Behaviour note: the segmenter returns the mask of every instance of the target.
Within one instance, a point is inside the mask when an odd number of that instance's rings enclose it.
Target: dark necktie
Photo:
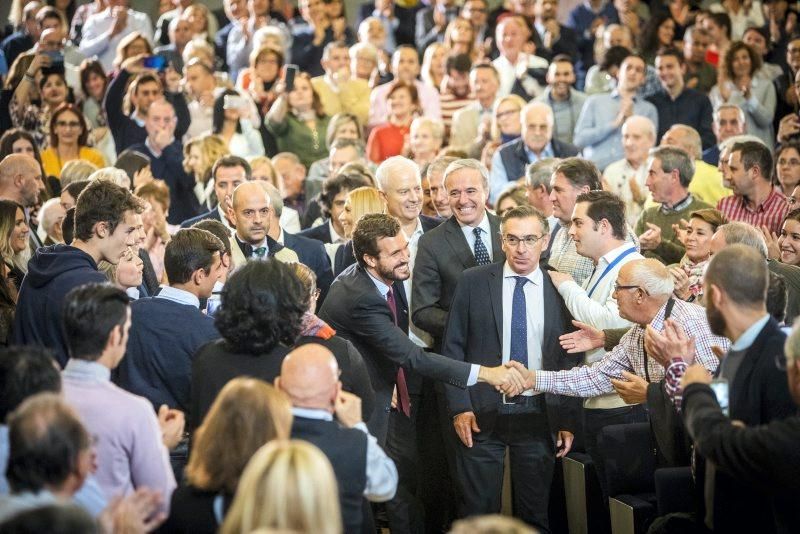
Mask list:
[[[510,360],[520,362],[523,366],[528,367],[527,334],[526,300],[524,292],[524,284],[529,281],[526,277],[520,276],[515,276],[516,282],[513,295],[512,304],[510,352]]]
[[[253,257],[262,260],[266,257],[267,253],[268,252],[266,247],[258,247],[253,250]]]
[[[408,417],[410,417],[410,400],[405,375],[403,367],[399,367],[396,378],[396,385],[400,410]],[[390,287],[386,297],[387,303],[393,317],[396,326],[398,323],[398,319],[396,302],[394,296],[393,291]]]
[[[476,262],[478,266],[485,265],[491,263],[491,259],[489,255],[488,251],[484,243],[481,238],[481,229],[477,227],[473,229],[473,233],[475,237],[474,250],[474,254]]]

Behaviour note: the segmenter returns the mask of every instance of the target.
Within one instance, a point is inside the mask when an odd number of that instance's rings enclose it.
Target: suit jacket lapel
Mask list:
[[[452,216],[446,223],[446,228],[445,237],[452,250],[459,259],[465,269],[477,266],[474,256],[455,216]]]
[[[746,395],[742,393],[747,391],[747,387],[759,361],[763,357],[774,357],[774,355],[764,354],[764,346],[768,338],[772,336],[778,327],[771,318],[762,329],[751,346],[747,349],[745,357],[742,360],[736,373],[731,389],[739,392],[736,397],[743,402],[747,402]]]
[[[491,306],[497,333],[500,344],[502,347],[503,333],[503,263],[492,264],[488,280]]]
[[[546,271],[546,267],[540,267],[543,272],[543,282],[544,330],[542,340],[542,346],[543,364],[544,360],[555,357],[560,353],[561,349],[558,340],[562,326],[559,320],[561,316],[559,306],[560,300],[560,296]]]
[[[491,231],[493,261],[497,262],[505,260],[505,255],[502,249],[502,242],[500,234],[500,221],[498,217],[492,214],[487,212],[489,219]]]
[[[393,292],[394,292],[397,310],[397,315],[398,325],[403,331],[407,333],[409,329],[408,312],[408,302],[406,296],[403,282],[396,282],[393,283]]]

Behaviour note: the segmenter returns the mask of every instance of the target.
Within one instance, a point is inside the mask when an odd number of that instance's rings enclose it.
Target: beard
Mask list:
[[[400,270],[409,264],[403,264],[392,268],[386,268],[380,265],[379,265],[377,270],[379,275],[383,278],[387,280],[399,281],[403,281],[409,278],[411,274],[402,274]]]
[[[710,329],[712,333],[718,336],[724,336],[727,325],[724,317],[720,311],[716,309],[711,299],[708,297],[706,304],[706,314]]]

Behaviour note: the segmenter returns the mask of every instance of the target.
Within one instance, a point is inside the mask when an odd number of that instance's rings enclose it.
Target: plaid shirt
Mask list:
[[[743,196],[737,195],[732,195],[722,198],[717,205],[717,209],[726,216],[729,221],[737,221],[749,224],[759,229],[764,225],[773,233],[779,234],[781,230],[781,224],[788,210],[788,204],[783,193],[774,188],[763,204],[753,208],[749,205]]]
[[[622,337],[619,344],[595,365],[578,367],[565,371],[536,371],[534,390],[585,398],[614,392],[610,379],[622,379],[623,371],[631,372],[643,378],[649,377],[649,382],[657,382],[665,377],[665,370],[658,362],[651,358],[645,360],[644,341],[645,327],[636,324]],[[676,300],[670,317],[683,326],[688,336],[696,338],[696,361],[711,371],[715,371],[719,361],[710,348],[715,345],[727,350],[729,343],[727,339],[713,335],[710,330],[703,306]],[[658,331],[663,331],[666,302],[656,314],[650,325]]]

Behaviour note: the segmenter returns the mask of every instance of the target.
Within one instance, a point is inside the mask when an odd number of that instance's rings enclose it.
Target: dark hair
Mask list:
[[[66,80],[66,77],[64,67],[56,65],[57,66],[53,66],[41,69],[42,75],[38,83],[38,88],[41,92],[48,81],[50,77],[55,76],[60,77],[62,81],[67,89],[69,98],[69,85]]]
[[[105,84],[103,93],[104,95],[108,85],[108,77],[101,63],[95,59],[86,59],[81,62],[79,69],[80,84],[84,97],[89,98],[90,92],[89,94],[88,86],[89,80],[92,74],[95,74],[103,78]]]
[[[727,246],[712,256],[705,273],[705,281],[706,293],[712,284],[717,286],[724,291],[733,302],[739,305],[749,307],[763,305],[766,298],[768,283],[768,268],[763,256],[755,249],[746,245],[737,244]]]
[[[472,62],[469,54],[453,54],[446,57],[445,68],[445,72],[448,73],[453,70],[463,74],[469,73],[472,66]]]
[[[267,261],[251,261],[233,273],[226,283],[221,295],[221,305],[215,316],[215,324],[219,332],[235,352],[259,356],[270,352],[280,343],[290,347],[301,333],[303,316],[308,309],[308,295],[303,285],[290,267],[277,260]]]
[[[41,158],[38,144],[30,132],[20,128],[11,128],[4,133],[0,138],[0,160],[13,153],[13,144],[20,139],[25,139],[32,145],[35,159],[41,164]]]
[[[741,161],[745,171],[749,171],[753,167],[758,166],[765,181],[771,182],[773,165],[773,160],[770,150],[760,142],[752,141],[735,143],[731,149],[731,153],[740,152]]]
[[[75,219],[75,207],[72,207],[66,211],[64,219],[62,221],[61,227],[63,236],[64,244],[71,245],[74,239]]]
[[[216,179],[216,173],[219,168],[229,168],[242,167],[245,171],[245,176],[247,181],[251,180],[252,174],[252,169],[249,163],[244,159],[238,156],[232,155],[227,155],[220,158],[216,161],[214,163],[211,170],[211,177]]]
[[[209,232],[220,240],[224,247],[224,253],[230,256],[231,254],[231,247],[230,234],[226,226],[221,222],[215,219],[204,219],[192,225],[191,228],[200,229]]]
[[[501,218],[501,228],[504,228],[508,220],[515,219],[534,218],[538,220],[542,228],[543,235],[549,234],[550,227],[547,219],[542,212],[532,206],[525,204],[519,205],[506,211]]]
[[[419,109],[421,105],[418,91],[415,85],[410,83],[405,82],[401,80],[397,80],[392,82],[390,87],[385,97],[387,102],[395,92],[402,89],[406,89],[409,93],[413,104]]]
[[[379,213],[373,213],[364,215],[357,221],[352,234],[352,244],[355,257],[358,263],[362,268],[366,268],[366,264],[362,256],[366,255],[377,258],[379,255],[378,241],[383,238],[389,238],[397,236],[400,231],[400,226],[397,220],[390,215]]]
[[[45,7],[43,7],[37,12],[36,17],[37,26],[41,28],[45,20],[50,19],[57,19],[61,25],[63,30],[68,34],[68,20],[71,20],[71,17],[68,19],[58,9],[54,7],[54,0],[48,0]],[[71,4],[74,15],[75,5],[75,1],[71,0]]]
[[[644,54],[648,54],[655,53],[657,49],[661,46],[658,40],[658,35],[660,28],[663,24],[671,19],[670,13],[663,11],[652,14],[650,18],[645,24],[640,33],[638,43],[640,51]]]
[[[576,188],[588,187],[589,190],[598,190],[602,189],[600,172],[594,163],[586,159],[575,157],[562,159],[554,168],[553,175],[560,173]]]
[[[94,228],[97,223],[106,222],[110,227],[110,232],[114,231],[121,221],[126,211],[134,211],[138,213],[142,213],[144,206],[143,202],[128,190],[108,181],[98,180],[90,183],[77,197],[75,219],[75,238],[85,241],[90,240],[93,236]]]
[[[110,333],[115,327],[124,325],[128,315],[129,299],[125,292],[107,283],[90,283],[75,288],[66,295],[62,309],[63,331],[70,358],[92,361],[96,361],[101,355],[106,346]]]
[[[611,227],[613,236],[617,239],[624,240],[626,236],[625,203],[615,194],[607,191],[597,190],[579,194],[576,199],[576,203],[585,202],[589,203],[587,210],[587,216],[594,221],[594,229],[597,230],[597,225],[601,220],[606,219]]]
[[[151,158],[141,152],[128,148],[121,152],[114,163],[114,167],[125,171],[133,185],[135,176],[135,175],[144,168],[151,164]]]
[[[800,155],[800,142],[793,141],[783,143],[775,149],[774,154],[774,160],[773,179],[776,185],[778,184],[777,169],[779,159],[784,152],[791,149],[796,151],[799,157]]]
[[[770,316],[780,323],[784,321],[786,313],[787,297],[786,281],[782,275],[769,271],[769,279],[766,298],[766,309]]]
[[[184,284],[189,282],[196,271],[202,269],[207,275],[213,266],[215,253],[222,255],[226,250],[224,244],[213,234],[204,230],[195,228],[188,228],[177,231],[166,246],[164,257],[165,272],[171,284]]]
[[[684,65],[685,61],[684,55],[676,48],[672,46],[668,47],[662,47],[657,51],[656,57],[667,57],[671,56],[676,58],[681,66]]]
[[[741,50],[746,50],[750,58],[751,62],[750,75],[752,75],[760,69],[763,63],[762,59],[756,51],[752,47],[741,41],[733,41],[725,53],[721,67],[725,69],[725,73],[731,81],[736,80],[733,70],[733,60],[736,53]]]
[[[343,191],[351,191],[359,187],[368,187],[374,185],[364,177],[353,174],[343,174],[341,173],[324,181],[322,185],[322,191],[319,198],[319,202],[321,206],[322,214],[324,218],[329,218],[335,197]]]
[[[2,523],[3,534],[36,534],[42,532],[48,532],[48,534],[102,534],[99,525],[85,509],[75,504],[56,503],[27,510],[14,515],[8,520]]]
[[[6,474],[9,485],[15,494],[25,491],[37,492],[49,486],[61,486],[71,474],[75,472],[79,454],[90,447],[91,439],[76,413],[55,393],[40,393],[26,400],[8,417],[9,435],[9,454]]]
[[[612,46],[605,51],[599,64],[600,69],[603,71],[608,71],[611,67],[615,67],[619,68],[624,60],[632,53],[630,49],[622,46]]]
[[[92,182],[88,180],[80,180],[78,181],[72,182],[65,187],[64,191],[68,192],[68,194],[77,200],[81,193]]]
[[[731,40],[732,32],[732,24],[730,16],[726,13],[722,12],[720,13],[710,12],[705,16],[709,19],[712,20],[715,25],[719,27],[724,29],[726,37]]]
[[[25,399],[38,393],[47,391],[57,393],[61,391],[61,378],[50,350],[45,347],[32,346],[25,346],[4,348],[0,353],[0,425],[5,421],[9,413],[16,409]]]
[[[81,129],[81,133],[78,138],[77,142],[80,147],[87,146],[89,132],[86,120],[82,112],[75,105],[65,102],[53,111],[49,123],[49,136],[51,146],[55,148],[58,146],[58,137],[55,132],[57,121],[61,114],[68,112],[73,113],[78,119]]]
[[[224,112],[224,100],[226,96],[242,96],[237,91],[230,89],[226,89],[214,100],[212,126],[212,134],[221,134],[225,119]],[[241,123],[237,119],[236,132],[238,133],[242,133]]]

